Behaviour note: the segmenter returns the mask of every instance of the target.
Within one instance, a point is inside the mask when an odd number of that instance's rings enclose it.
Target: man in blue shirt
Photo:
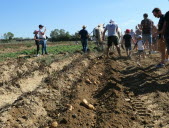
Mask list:
[[[81,29],[79,33],[80,36],[83,49],[83,52],[86,53],[87,52],[88,38],[89,37],[88,32],[86,29],[85,31],[86,27],[84,24],[82,27],[82,31]]]
[[[105,36],[106,31],[108,31],[108,43],[107,41],[108,45],[107,52],[107,56],[109,59],[109,54],[110,48],[113,44],[113,42],[116,47],[119,55],[120,56],[121,56],[119,44],[119,40],[117,36],[118,32],[118,25],[114,23],[116,22],[113,21],[111,19],[109,23],[111,24],[107,24],[105,29],[103,33],[103,41]]]

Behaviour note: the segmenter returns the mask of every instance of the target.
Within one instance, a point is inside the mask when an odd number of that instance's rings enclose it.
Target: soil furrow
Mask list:
[[[43,83],[41,83],[40,87],[31,93],[30,94],[32,95],[27,95],[22,97],[10,107],[8,111],[3,111],[0,118],[2,123],[1,123],[0,127],[4,127],[7,128],[12,126],[13,127],[31,127],[33,128],[42,127],[49,124],[51,120],[56,119],[59,112],[60,111],[65,109],[61,108],[63,107],[64,103],[63,99],[61,97],[67,96],[67,97],[71,98],[69,94],[72,90],[73,92],[72,88],[74,88],[74,84],[81,78],[81,76],[87,68],[89,66],[90,62],[96,56],[90,56],[86,58],[85,55],[84,57],[80,57],[76,60],[75,60],[67,66],[66,66],[59,72],[53,70],[51,74],[46,78],[45,78]],[[27,110],[29,107],[29,113]],[[25,121],[30,123],[25,123]],[[27,113],[25,116],[25,112]],[[62,102],[62,104],[59,103]],[[73,94],[72,95],[74,98]],[[53,101],[55,100],[56,102]]]

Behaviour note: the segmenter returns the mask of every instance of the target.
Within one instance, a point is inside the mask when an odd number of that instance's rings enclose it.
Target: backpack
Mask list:
[[[151,31],[153,23],[150,19],[144,19],[144,21],[143,19],[141,23],[142,27],[142,34],[151,34]]]

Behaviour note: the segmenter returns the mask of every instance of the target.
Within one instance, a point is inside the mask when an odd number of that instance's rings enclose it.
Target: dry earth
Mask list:
[[[102,53],[92,53],[86,54],[76,53],[73,55],[69,55],[62,57],[64,55],[58,55],[52,63],[48,65],[36,61],[36,58],[32,58],[28,59],[20,58],[2,63],[0,71],[1,74],[0,79],[0,128],[52,128],[52,123],[57,121],[58,125],[57,128],[169,128],[169,76],[168,78],[169,70],[169,63],[163,68],[155,68],[155,66],[159,60],[159,54],[153,54],[141,62],[141,67],[139,67],[135,61],[134,55],[131,60],[124,57],[120,58],[115,56],[107,60]],[[84,104],[84,99],[89,103]]]

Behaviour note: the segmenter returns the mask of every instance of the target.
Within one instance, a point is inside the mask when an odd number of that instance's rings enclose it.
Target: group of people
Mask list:
[[[154,8],[152,11],[153,15],[157,18],[159,18],[159,21],[157,26],[155,26],[152,20],[148,18],[148,14],[147,13],[143,14],[143,18],[144,18],[141,22],[141,23],[136,26],[136,30],[135,32],[131,29],[126,29],[125,33],[122,38],[121,45],[124,49],[123,44],[125,47],[128,58],[129,57],[131,56],[132,44],[135,45],[133,49],[137,49],[138,51],[138,60],[140,60],[142,55],[144,59],[146,54],[144,49],[148,49],[149,53],[150,54],[154,53],[158,50],[161,54],[161,61],[155,66],[157,67],[161,67],[165,66],[165,62],[168,61],[169,49],[169,11],[164,14],[163,14],[159,8]],[[109,58],[110,49],[113,44],[116,48],[118,52],[119,56],[121,56],[120,45],[118,33],[118,25],[112,20],[110,20],[109,24],[107,24],[100,36],[102,41],[106,40],[105,39],[105,34],[107,30],[108,32],[107,45],[107,57]],[[83,26],[83,28],[79,33],[80,36],[82,41],[83,51],[87,53],[87,42],[89,35],[87,31],[86,29],[85,31],[86,26]]]
[[[46,27],[43,31],[44,26],[43,25],[39,25],[39,30],[36,30],[33,32],[34,36],[35,43],[37,47],[36,53],[36,57],[37,56],[41,55],[39,54],[40,46],[41,44],[42,46],[42,55],[47,54],[48,54],[47,51],[47,37],[45,33],[46,33]]]

